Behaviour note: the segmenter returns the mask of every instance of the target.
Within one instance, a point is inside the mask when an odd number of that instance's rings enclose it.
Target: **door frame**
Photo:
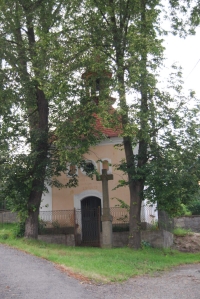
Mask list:
[[[74,208],[78,210],[81,210],[81,200],[85,199],[84,198],[92,196],[97,197],[101,199],[101,208],[103,208],[103,197],[102,192],[95,190],[90,189],[92,190],[87,190],[80,192],[82,193],[76,194],[74,196]]]

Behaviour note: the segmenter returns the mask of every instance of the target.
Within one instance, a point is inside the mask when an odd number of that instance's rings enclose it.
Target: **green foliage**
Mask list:
[[[44,222],[43,220],[39,218],[38,227],[39,232],[40,234],[44,232],[45,232],[46,226],[45,220]]]
[[[188,229],[178,228],[180,227],[176,228],[173,230],[173,234],[176,236],[178,236],[183,237],[187,235],[191,235],[192,233],[190,229]]]
[[[182,209],[177,216],[190,216],[192,213],[191,212],[186,205],[182,204],[181,203],[181,207]]]
[[[20,238],[24,237],[25,231],[25,222],[18,222],[13,230],[13,236],[16,238]]]
[[[143,249],[148,248],[152,248],[151,244],[149,242],[142,240],[141,244]]]
[[[147,172],[147,178],[146,178],[148,187],[145,191],[144,196],[151,201],[158,201],[159,209],[167,211],[170,216],[189,215],[190,208],[185,208],[192,203],[195,195],[198,191],[199,188],[198,183],[198,179],[200,175],[200,165],[199,161],[196,157],[199,150],[198,138],[197,135],[193,150],[189,145],[186,149],[185,143],[181,141],[177,147],[169,149],[158,147],[160,152],[159,157],[152,157],[151,163],[148,164],[146,168]],[[188,137],[187,143],[189,144],[190,135]],[[177,135],[176,140],[176,145],[179,138]]]
[[[57,229],[60,228],[60,225],[57,219],[56,221],[54,221],[52,222],[52,226]]]
[[[80,81],[81,75],[77,76],[77,70],[82,73],[82,69],[85,65],[84,59],[85,51],[88,50],[88,43],[82,39],[83,32],[79,30],[81,26],[80,19],[80,1],[64,1],[51,0],[47,2],[28,0],[24,2],[18,0],[1,1],[0,8],[0,41],[1,45],[0,56],[0,113],[1,117],[0,136],[0,159],[1,195],[11,209],[22,213],[26,213],[26,217],[30,217],[31,213],[38,212],[42,194],[48,190],[46,184],[60,188],[65,187],[76,187],[79,179],[74,174],[65,185],[58,180],[62,172],[67,172],[67,163],[73,163],[79,167],[83,165],[83,156],[91,144],[96,144],[102,136],[94,130],[95,119],[93,115],[98,110],[96,105],[92,105],[86,93],[84,80]],[[98,72],[103,72],[100,67]]]
[[[123,232],[127,231],[125,232],[129,231],[129,224],[126,224],[122,225],[113,225],[112,227],[112,231],[115,232]],[[119,219],[123,221],[125,219]]]
[[[159,225],[158,221],[155,221],[151,223],[150,230],[158,230],[159,229]]]
[[[190,211],[192,215],[200,215],[200,200],[195,200],[197,201],[193,201],[190,203],[189,204],[187,207],[189,211]]]
[[[192,200],[188,202],[186,208],[187,206],[187,209],[190,213],[192,215],[200,215],[200,192],[199,187],[197,191],[195,194],[193,194]],[[199,180],[198,182],[198,188],[199,186]]]
[[[130,207],[132,215],[131,219],[133,232],[136,228],[138,219],[134,209],[134,204],[141,205],[143,198],[158,204],[159,209],[167,211],[169,215],[173,216],[187,213],[183,206],[189,203],[197,191],[200,174],[200,165],[198,158],[200,149],[199,126],[199,101],[193,97],[192,93],[188,96],[182,95],[182,84],[181,69],[173,65],[172,72],[165,88],[159,89],[158,84],[160,67],[163,63],[163,37],[167,32],[162,29],[161,15],[165,8],[165,4],[160,1],[123,1],[123,3],[116,1],[97,1],[87,0],[88,9],[85,18],[89,20],[88,24],[92,23],[95,29],[88,28],[92,33],[91,44],[103,55],[107,55],[107,61],[112,60],[114,87],[118,94],[119,102],[117,113],[122,125],[122,133],[126,155],[126,159],[115,167],[128,175],[128,179],[119,181],[118,187],[128,185],[130,189]],[[171,22],[174,32],[179,32],[183,35],[187,33],[183,17],[190,6],[190,1],[181,2],[177,1],[170,1],[170,10],[172,14]],[[129,102],[127,98],[127,89],[132,96]],[[194,104],[193,108],[189,107],[188,103],[191,99]],[[104,37],[100,45],[98,41],[99,35]],[[138,144],[138,153],[131,151]]]
[[[5,233],[6,234],[1,234],[0,237],[2,240],[5,240],[9,238],[9,234]]]
[[[130,208],[130,205],[129,205],[122,200],[117,198],[116,198],[119,203],[118,205],[114,205],[117,207],[124,208],[129,212]]]

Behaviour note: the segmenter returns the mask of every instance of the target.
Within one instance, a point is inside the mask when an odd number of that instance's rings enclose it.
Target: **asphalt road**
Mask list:
[[[85,284],[67,275],[67,273],[61,271],[52,263],[17,250],[0,244],[0,299],[67,299],[65,298],[74,299],[137,299],[200,299],[200,264],[181,266],[163,274],[157,274],[152,277],[146,276],[132,278],[127,282],[119,284],[99,285]]]
[[[54,265],[54,264],[45,260],[8,247],[6,246],[0,245],[0,299],[8,299],[12,298],[19,299],[62,299],[64,298],[77,299],[81,298],[86,299],[94,298],[92,291],[88,291],[80,282],[68,276],[64,273],[58,270]]]

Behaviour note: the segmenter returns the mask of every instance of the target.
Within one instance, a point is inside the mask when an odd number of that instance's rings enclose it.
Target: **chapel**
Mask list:
[[[103,208],[103,203],[102,182],[94,176],[92,180],[87,174],[84,169],[69,164],[67,172],[62,174],[59,180],[65,185],[72,174],[76,174],[79,182],[77,187],[59,189],[55,187],[51,187],[47,186],[49,192],[43,195],[40,213],[42,219],[45,219],[45,212],[49,212],[52,221],[58,218],[59,213],[63,215],[67,213],[66,211],[72,211],[68,221],[75,221],[78,228],[80,237],[82,242],[87,242],[89,231],[89,239],[94,238],[97,233],[93,230],[100,230],[101,223],[96,220],[97,216],[97,212],[83,212],[95,209],[99,209],[99,221],[101,217]],[[114,166],[119,164],[121,160],[125,159],[125,154],[121,147],[117,146],[123,143],[123,139],[120,134],[121,132],[120,127],[115,129],[104,126],[100,117],[96,116],[96,129],[100,131],[106,137],[94,146],[91,146],[88,152],[83,156],[88,170],[92,170],[96,169],[99,174],[102,174],[102,170],[105,169],[108,175],[112,175],[112,179],[108,183],[109,205],[113,223],[117,223],[119,219],[128,225],[128,210],[125,216],[120,214],[116,214],[117,208],[120,204],[119,199],[128,205],[130,200],[128,186],[117,188],[118,182],[127,178],[122,172]],[[109,80],[113,74],[104,70],[103,75],[100,79],[95,72],[86,71],[82,76],[86,86],[86,93],[89,99],[98,105],[104,91],[104,87],[109,84]],[[153,207],[149,213],[143,206],[142,211],[142,221],[151,221],[155,213]],[[111,112],[115,109],[112,106],[116,100],[108,94],[107,97],[110,104],[109,109]],[[137,153],[137,146],[134,150],[135,154]]]

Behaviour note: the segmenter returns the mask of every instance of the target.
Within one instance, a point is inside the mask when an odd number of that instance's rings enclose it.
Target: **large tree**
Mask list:
[[[27,205],[26,226],[25,236],[28,237],[36,238],[38,233],[38,222],[39,208],[42,194],[44,190],[45,171],[46,171],[49,147],[49,90],[46,83],[46,78],[51,77],[51,68],[53,63],[50,59],[52,40],[59,42],[54,31],[55,25],[62,16],[63,1],[49,1],[45,4],[44,1],[23,1],[1,1],[1,11],[0,15],[1,29],[1,56],[2,64],[1,75],[3,86],[1,94],[1,102],[3,103],[9,99],[12,103],[8,112],[3,114],[3,129],[7,126],[11,136],[12,144],[9,148],[10,153],[13,150],[19,151],[19,141],[27,146],[27,150],[30,154],[23,153],[15,155],[15,169],[12,177],[8,177],[9,183],[13,180],[12,196],[22,197],[18,199],[21,205]],[[21,188],[15,188],[19,183]],[[18,176],[18,183],[14,178]]]
[[[1,92],[0,90],[1,128],[0,146],[1,153],[6,153],[5,160],[0,166],[4,193],[10,203],[25,221],[25,237],[37,238],[38,232],[38,217],[42,194],[46,191],[46,184],[53,184],[58,187],[62,187],[57,178],[62,171],[66,170],[67,161],[77,164],[81,162],[81,155],[87,151],[89,142],[89,132],[90,124],[95,120],[91,117],[92,107],[88,110],[88,105],[82,105],[82,115],[79,108],[79,117],[77,121],[77,105],[83,97],[83,87],[75,71],[81,67],[82,56],[87,47],[80,37],[83,33],[79,25],[79,10],[81,5],[81,1],[50,0],[46,1],[34,0],[11,0],[0,2],[0,41],[1,45],[0,54],[1,65],[0,76]],[[77,180],[74,176],[67,186],[77,185]],[[77,146],[82,136],[81,147]],[[84,114],[84,121],[80,120]],[[69,120],[76,120],[76,123]],[[83,138],[86,134],[88,138]],[[95,142],[93,138],[90,142]]]
[[[159,68],[163,63],[163,54],[162,37],[165,32],[161,28],[161,13],[163,8],[161,2],[157,0],[120,1],[110,0],[106,1],[89,0],[87,13],[88,25],[92,23],[91,36],[91,44],[105,55],[113,67],[114,81],[114,87],[118,94],[119,102],[118,117],[114,119],[121,120],[123,141],[126,160],[118,167],[128,174],[128,181],[121,183],[129,185],[130,195],[130,227],[129,246],[136,248],[141,247],[140,221],[141,205],[146,193],[151,195],[154,189],[154,196],[148,196],[151,201],[159,200],[163,203],[162,195],[158,190],[152,177],[165,180],[170,176],[167,166],[167,157],[171,156],[173,163],[173,172],[176,168],[176,157],[180,161],[184,156],[184,152],[189,152],[187,166],[192,165],[197,157],[197,153],[199,149],[198,133],[195,116],[196,110],[189,112],[187,105],[187,99],[181,96],[181,85],[172,74],[169,84],[166,83],[168,89],[158,89],[158,78]],[[173,10],[177,1],[168,1]],[[138,153],[134,154],[133,148],[138,145]],[[180,74],[179,69],[175,71],[179,80]],[[188,145],[189,138],[192,142],[192,146]],[[150,187],[145,192],[145,185]],[[169,88],[174,89],[170,95]],[[131,94],[128,101],[127,93]],[[168,192],[171,187],[168,183]],[[173,19],[174,25],[177,19]],[[159,176],[160,172],[164,176]],[[167,201],[163,200],[168,206]]]

